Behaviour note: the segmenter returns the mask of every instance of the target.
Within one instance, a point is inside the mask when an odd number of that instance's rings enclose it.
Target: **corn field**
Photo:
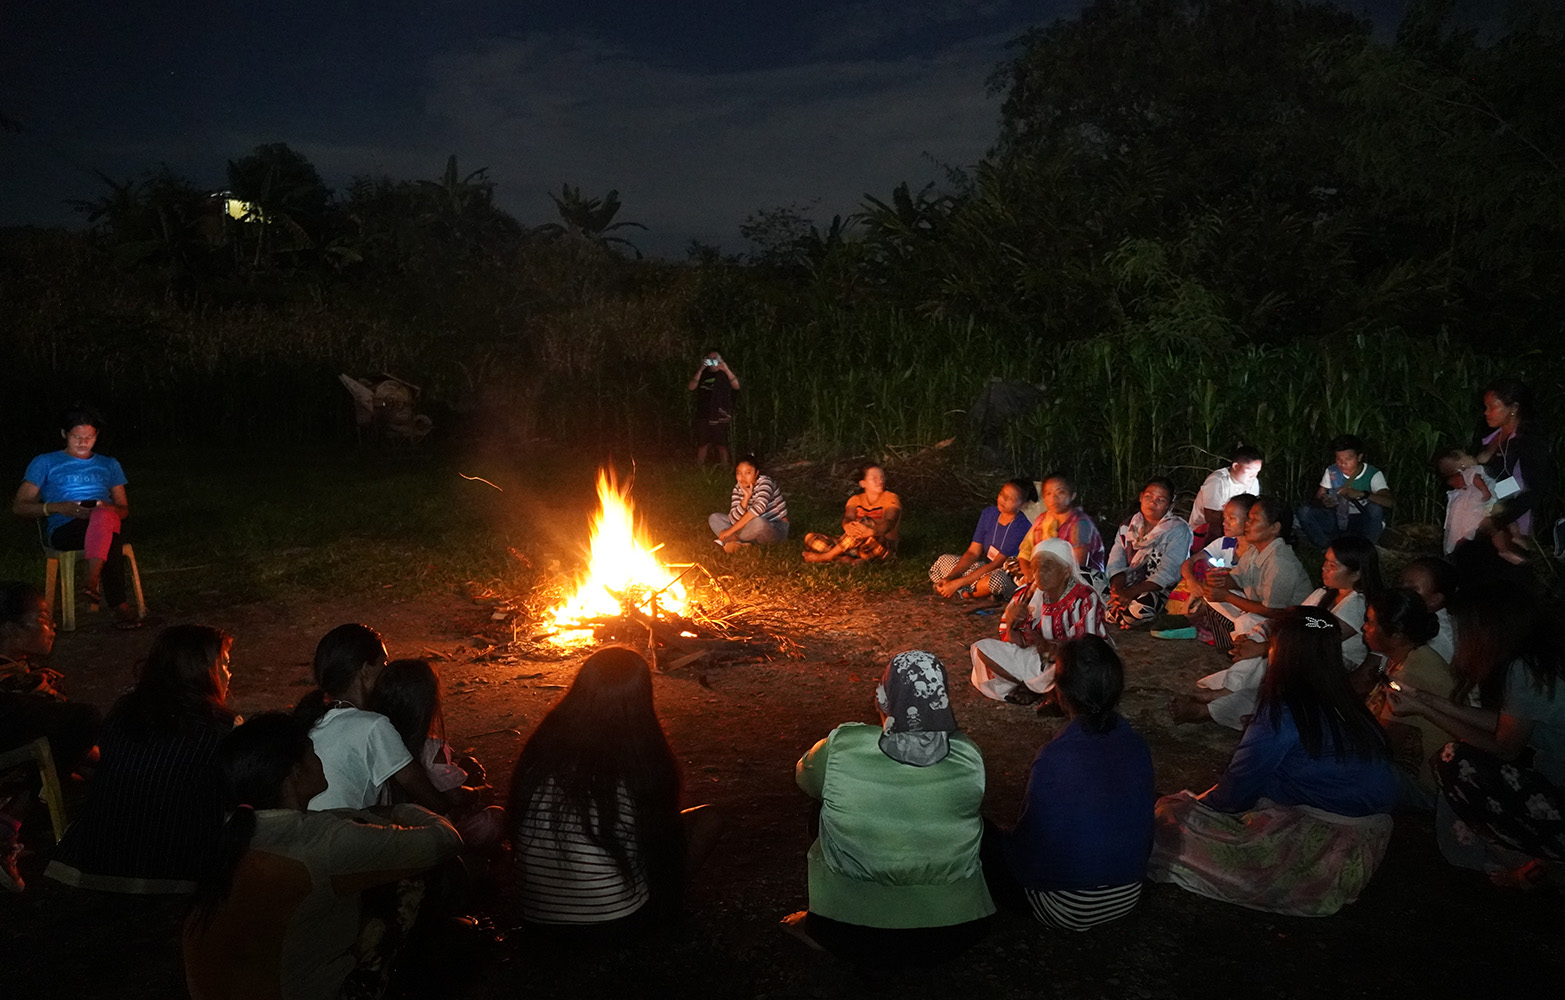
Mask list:
[[[1393,331],[1282,346],[1245,345],[1201,336],[1201,324],[1123,321],[1118,332],[1066,343],[873,305],[796,304],[791,314],[738,300],[698,318],[699,282],[678,274],[635,295],[593,296],[539,313],[487,312],[425,324],[328,301],[236,310],[191,310],[124,297],[22,296],[28,306],[12,312],[0,406],[17,439],[48,440],[50,416],[69,399],[90,398],[109,412],[122,441],[246,445],[341,440],[351,429],[350,404],[335,374],[392,371],[421,385],[445,432],[484,420],[488,432],[571,445],[586,453],[679,454],[687,448],[691,397],[685,386],[701,350],[718,346],[744,382],[733,443],[742,449],[812,458],[903,455],[951,437],[976,452],[970,409],[992,378],[1040,386],[1047,401],[1005,428],[1000,447],[1005,474],[1071,473],[1088,508],[1108,518],[1125,509],[1145,476],[1168,473],[1183,491],[1193,491],[1239,439],[1263,449],[1267,490],[1291,497],[1306,495],[1331,459],[1326,443],[1339,433],[1357,433],[1399,497],[1397,520],[1439,520],[1444,495],[1427,462],[1440,443],[1467,443],[1476,427],[1481,386],[1501,374],[1518,374],[1534,386],[1543,415],[1560,412],[1565,366],[1554,354],[1490,359],[1443,336],[1422,339]]]
[[[1206,352],[1146,329],[1058,346],[1034,340],[1011,341],[969,324],[938,325],[887,314],[868,320],[843,315],[794,329],[741,327],[726,354],[748,382],[737,429],[743,444],[811,455],[891,455],[971,432],[967,410],[992,377],[1042,386],[1048,401],[1006,430],[1007,474],[1069,473],[1089,506],[1106,515],[1128,504],[1146,477],[1164,473],[1189,492],[1243,440],[1267,455],[1263,479],[1268,491],[1295,498],[1310,494],[1332,457],[1327,443],[1340,433],[1358,434],[1367,443],[1367,461],[1383,470],[1399,499],[1397,520],[1437,520],[1443,516],[1443,492],[1428,459],[1441,444],[1467,444],[1477,426],[1482,385],[1503,374],[1520,374],[1538,394],[1541,413],[1557,412],[1565,368],[1556,357],[1491,360],[1444,338],[1417,338],[1394,332],[1358,335],[1342,343],[1243,347]]]

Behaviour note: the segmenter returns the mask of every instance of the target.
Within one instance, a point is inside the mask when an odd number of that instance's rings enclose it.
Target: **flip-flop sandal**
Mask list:
[[[88,586],[83,586],[80,591],[81,596],[92,604],[101,606],[104,602],[103,596],[101,590]]]

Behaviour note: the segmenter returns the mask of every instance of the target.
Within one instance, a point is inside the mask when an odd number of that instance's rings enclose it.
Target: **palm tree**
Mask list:
[[[643,256],[629,240],[607,234],[615,230],[631,227],[644,230],[646,226],[634,221],[612,221],[622,207],[617,190],[612,190],[602,199],[584,197],[580,188],[563,183],[560,196],[550,195],[556,206],[561,222],[543,224],[532,231],[536,234],[549,239],[567,237],[587,242],[613,254],[615,245],[629,249],[638,260]]]

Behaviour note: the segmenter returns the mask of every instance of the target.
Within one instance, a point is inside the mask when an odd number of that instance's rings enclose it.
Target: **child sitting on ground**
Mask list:
[[[1444,554],[1449,555],[1461,542],[1473,539],[1498,502],[1495,481],[1474,458],[1460,447],[1450,447],[1436,454],[1434,462],[1438,474],[1448,485],[1444,543]],[[1519,530],[1514,523],[1493,535],[1493,543],[1501,557],[1514,564],[1522,564],[1523,558],[1518,550]]]
[[[444,737],[444,725],[440,702],[440,680],[430,663],[425,659],[400,659],[388,663],[378,678],[372,694],[371,709],[388,718],[412,756],[423,765],[431,784],[443,794],[460,788],[467,792],[470,804],[449,811],[449,818],[461,834],[466,851],[481,851],[498,846],[506,831],[504,810],[498,806],[482,804],[493,796],[483,766],[470,755],[457,758]]]

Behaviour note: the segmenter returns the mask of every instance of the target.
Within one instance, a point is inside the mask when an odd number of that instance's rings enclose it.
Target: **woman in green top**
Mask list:
[[[909,651],[894,655],[876,690],[882,726],[847,723],[836,728],[798,761],[795,777],[802,790],[820,803],[819,836],[808,852],[809,909],[784,918],[784,928],[814,946],[864,965],[932,963],[957,955],[982,937],[995,910],[984,879],[978,853],[984,827],[980,812],[985,784],[984,764],[977,745],[959,731],[949,702],[946,669],[931,652]]]

